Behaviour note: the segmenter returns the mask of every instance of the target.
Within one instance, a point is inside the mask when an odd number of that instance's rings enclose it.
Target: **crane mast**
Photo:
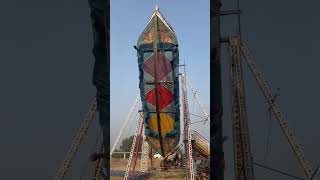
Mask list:
[[[254,180],[253,166],[250,147],[249,130],[247,120],[247,112],[246,107],[244,86],[242,70],[240,58],[240,38],[230,38],[229,41],[230,54],[231,58],[230,67],[230,75],[232,87],[232,127],[233,133],[234,155],[235,180]]]
[[[254,76],[262,92],[279,124],[281,129],[290,145],[297,159],[304,170],[305,174],[309,180],[317,179],[316,176],[317,169],[312,168],[311,164],[306,160],[301,147],[295,138],[292,131],[289,127],[284,118],[284,116],[275,100],[275,98],[266,82],[263,78],[262,74],[257,70],[255,60],[248,48],[245,44],[240,41],[240,36],[233,36],[228,39],[231,60],[230,65],[230,75],[232,87],[232,110],[234,155],[234,161],[236,180],[253,180],[254,178],[253,162],[251,154],[248,123],[247,118],[245,95],[241,62],[241,54],[248,64],[250,69]]]
[[[186,83],[186,79],[185,74],[182,74],[181,78],[182,80],[182,93],[183,109],[184,127],[184,139],[185,151],[187,158],[187,167],[186,171],[188,179],[190,180],[194,180],[194,176],[193,163],[192,153],[191,136],[189,128],[190,128],[190,121],[188,105],[187,96]]]
[[[282,131],[285,135],[292,149],[300,164],[303,168],[305,173],[308,178],[309,179],[313,179],[314,176],[316,171],[311,167],[310,163],[306,160],[303,152],[301,147],[300,146],[297,142],[291,130],[286,122],[284,118],[284,116],[275,100],[275,99],[269,87],[266,82],[263,78],[262,74],[256,69],[256,65],[254,57],[251,54],[247,46],[243,43],[241,43],[241,51],[253,74],[255,78],[258,83],[263,94],[270,106],[272,111],[278,122]],[[237,38],[233,38],[231,40],[233,41]]]

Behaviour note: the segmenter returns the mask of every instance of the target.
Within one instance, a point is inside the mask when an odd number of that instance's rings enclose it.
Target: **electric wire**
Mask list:
[[[302,178],[288,173],[275,169],[261,164],[254,162],[252,163],[255,165],[261,167],[265,169],[267,169],[271,171],[276,172],[280,174],[286,175],[286,176],[294,178],[300,180],[306,180]]]

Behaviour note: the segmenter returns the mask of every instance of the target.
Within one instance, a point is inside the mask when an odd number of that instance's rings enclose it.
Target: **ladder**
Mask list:
[[[254,180],[254,176],[252,159],[251,155],[249,135],[249,130],[247,120],[247,112],[246,107],[244,87],[242,70],[240,58],[240,37],[234,37],[229,39],[229,46],[231,59],[230,64],[230,74],[232,90],[232,127],[233,133],[234,155],[235,179],[238,180]]]
[[[256,69],[256,65],[254,57],[251,54],[247,46],[243,43],[241,43],[241,51],[253,74],[255,78],[258,83],[263,94],[270,106],[279,124],[282,131],[285,135],[300,164],[303,168],[305,173],[309,180],[310,179],[315,179],[313,178],[315,175],[316,171],[315,169],[314,171],[309,162],[305,159],[304,154],[300,146],[297,142],[291,130],[288,126],[288,125],[285,121],[284,116],[274,98],[269,87],[266,82],[263,78],[262,74]]]
[[[132,144],[130,152],[130,154],[127,165],[125,174],[124,179],[125,180],[127,180],[129,176],[129,173],[132,159],[134,152],[134,150],[136,142],[137,136],[139,132],[140,125],[143,123],[143,119],[142,115],[140,115],[139,120],[136,127],[136,131],[134,135]]]
[[[82,124],[72,143],[65,158],[62,166],[59,170],[55,177],[55,180],[63,180],[72,163],[72,161],[80,146],[83,140],[86,135],[92,121],[93,121],[96,109],[97,109],[97,106],[96,99],[94,99],[91,105],[89,110],[84,119]]]

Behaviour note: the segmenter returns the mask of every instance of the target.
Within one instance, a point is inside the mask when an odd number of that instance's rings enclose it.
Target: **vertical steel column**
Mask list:
[[[238,36],[229,39],[230,47],[230,74],[232,89],[232,130],[233,134],[234,156],[235,178],[237,180],[254,180],[253,166],[251,152],[250,148],[249,131],[247,120],[247,115],[244,86],[242,70],[240,58],[240,37]]]
[[[194,180],[194,176],[193,163],[192,153],[191,136],[189,126],[190,128],[190,119],[188,105],[187,96],[186,83],[186,79],[185,74],[182,74],[181,78],[182,80],[182,92],[183,108],[184,126],[184,141],[185,149],[187,157],[187,176],[189,180]]]
[[[210,46],[211,50],[210,57],[210,76],[211,80],[210,87],[211,91],[210,104],[210,112],[212,120],[210,123],[210,143],[212,147],[210,150],[210,155],[212,156],[210,159],[211,168],[210,170],[211,178],[218,180],[224,180],[224,156],[223,149],[222,126],[222,117],[223,113],[222,100],[221,73],[220,56],[220,9],[221,5],[220,0],[213,0],[210,4],[210,33],[211,31]]]

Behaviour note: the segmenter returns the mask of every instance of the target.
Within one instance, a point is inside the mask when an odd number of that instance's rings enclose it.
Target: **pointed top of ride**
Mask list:
[[[168,28],[174,33],[174,31],[170,24],[168,23],[160,11],[158,5],[156,5],[155,9],[148,23],[149,24],[152,20],[153,19],[157,16],[167,27]]]
[[[159,35],[162,42],[165,43],[170,43],[177,44],[177,41],[175,33],[173,29],[169,23],[166,20],[160,11],[159,7],[156,5],[154,10],[145,28],[139,38],[138,42],[138,46],[142,44],[147,44],[152,42],[154,38],[153,39],[153,34],[155,29],[155,25],[157,21],[158,22],[158,26],[157,27],[159,32],[161,32]]]

